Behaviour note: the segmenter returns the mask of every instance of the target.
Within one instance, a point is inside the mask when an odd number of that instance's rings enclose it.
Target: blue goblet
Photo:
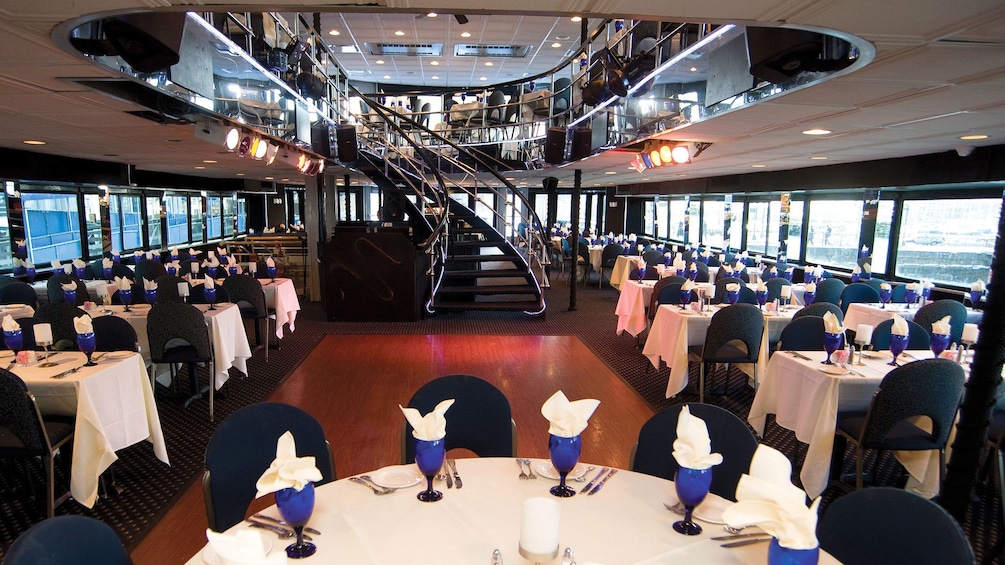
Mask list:
[[[646,273],[647,268],[643,266],[643,267],[638,268],[637,271],[638,280],[643,280]]]
[[[173,262],[177,262],[179,258],[178,254],[174,253],[173,252],[170,256],[170,261]]]
[[[117,265],[122,263],[121,262],[121,255],[112,255],[113,264]]]
[[[29,283],[33,282],[34,279],[37,273],[36,274],[36,269],[33,267],[26,267],[25,270],[25,275],[28,280]]]
[[[851,282],[854,283],[860,282],[861,278],[861,274],[859,273],[852,273],[851,276]]]
[[[823,340],[824,346],[827,356],[823,363],[826,364],[833,364],[830,359],[832,353],[842,347],[844,333],[833,333],[825,332]]]
[[[930,300],[931,298],[932,287],[923,286],[921,292],[922,299],[926,302]]]
[[[668,267],[672,266],[673,262],[673,260],[671,256],[667,255],[666,257],[665,255],[664,263],[666,267]]]
[[[427,488],[416,496],[419,500],[425,502],[434,502],[442,499],[443,494],[433,488],[433,480],[437,472],[442,468],[445,456],[445,438],[434,440],[422,440],[416,439],[415,452],[415,460],[419,469],[427,479]]]
[[[817,565],[819,558],[819,547],[811,549],[793,549],[780,546],[779,542],[776,538],[772,538],[769,545],[768,556],[768,565]]]
[[[931,336],[930,345],[931,349],[937,358],[943,351],[946,350],[950,342],[951,336],[948,334],[933,333]]]
[[[130,306],[132,297],[132,293],[131,289],[119,289],[118,291],[121,301],[125,307],[124,309],[126,312],[130,312]]]
[[[27,250],[26,245],[22,244],[20,244],[16,246],[18,256],[22,257],[26,256],[27,252]]]
[[[692,290],[690,289],[680,289],[679,293],[681,309],[686,309],[691,300]]]
[[[157,295],[157,290],[144,290],[144,298],[148,304],[153,305],[156,303]]]
[[[13,275],[16,276],[24,275],[26,270],[25,267],[18,265],[20,266],[15,266],[13,270]]]
[[[85,267],[81,267],[79,268],[75,267],[75,274],[78,279],[84,279],[85,275],[86,268]]]
[[[698,275],[698,271],[697,269],[693,269],[689,271],[688,272],[688,279],[692,281],[696,281]]]
[[[102,269],[102,273],[105,280],[110,281],[113,279],[113,269],[110,267],[106,267],[108,268],[103,267]]]
[[[91,357],[96,347],[96,341],[95,334],[93,332],[82,333],[78,333],[76,339],[78,347],[87,357],[87,361],[84,366],[94,366],[97,364],[92,361]]]
[[[727,300],[730,305],[734,305],[738,302],[740,291],[736,290],[737,291],[727,291]]]
[[[203,293],[206,300],[209,304],[209,310],[216,310],[215,306],[216,294],[216,287],[211,288],[205,287]]]
[[[905,289],[905,300],[909,308],[913,304],[916,302],[918,296],[916,290],[912,289]]]
[[[794,272],[792,271],[785,271],[782,276],[791,283],[793,280],[793,276]]]
[[[292,528],[296,534],[296,542],[286,547],[287,557],[294,559],[304,558],[314,554],[317,548],[314,544],[304,541],[303,530],[312,515],[315,499],[314,486],[312,482],[307,482],[302,490],[298,491],[293,486],[275,492],[276,504],[279,512],[284,522]]]
[[[217,267],[213,266],[207,266],[206,270],[209,277],[215,279],[217,274]]]
[[[177,276],[177,268],[172,265],[168,265],[170,266],[167,266],[167,274],[170,276]]]
[[[63,290],[64,301],[68,304],[72,305],[76,304],[76,297],[77,295],[76,290]]]
[[[16,360],[18,352],[23,348],[23,336],[21,328],[16,330],[8,331],[4,330],[4,341],[7,348],[13,351]]]
[[[768,290],[755,290],[755,296],[760,308],[763,309],[764,304],[767,302],[768,294]]]
[[[881,301],[881,308],[885,309],[885,305],[889,302],[892,296],[892,289],[881,289],[879,293]]]
[[[238,274],[238,267],[235,265],[232,265],[228,266],[228,271],[229,275],[233,276]]]
[[[809,284],[807,283],[813,282],[814,279],[812,270],[806,270],[808,271],[804,271],[804,284]]]
[[[274,266],[267,266],[267,271],[268,275],[273,283],[276,277],[276,267]]]
[[[803,296],[803,300],[805,305],[810,305],[814,302],[816,295],[815,290],[811,292],[809,291],[805,291]]]
[[[893,359],[888,364],[892,366],[898,366],[897,358],[907,347],[909,339],[908,335],[891,334],[890,339],[890,350],[893,355]]]
[[[969,293],[973,309],[977,308],[984,293],[984,291],[978,290],[971,290]]]
[[[702,531],[701,526],[693,522],[692,517],[694,508],[702,502],[709,491],[712,478],[712,468],[702,469],[694,469],[683,467],[679,467],[675,475],[674,482],[675,488],[678,498],[685,508],[684,519],[673,524],[674,531],[686,535],[699,535]]]
[[[685,269],[676,269],[676,275],[679,276],[683,277],[685,274]]]
[[[576,491],[566,485],[566,478],[569,472],[576,466],[581,450],[581,439],[579,435],[572,437],[562,437],[551,434],[549,441],[549,451],[552,464],[559,474],[560,480],[559,485],[552,487],[549,493],[559,497],[570,497],[575,495]]]
[[[220,253],[218,252],[217,256],[221,264],[226,264],[228,263],[227,254],[225,253]]]

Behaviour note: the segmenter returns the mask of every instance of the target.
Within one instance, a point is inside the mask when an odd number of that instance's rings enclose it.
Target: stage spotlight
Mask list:
[[[279,146],[269,143],[266,159],[266,165],[272,165],[275,161],[278,155],[279,150]]]
[[[226,148],[230,151],[235,151],[240,141],[241,134],[238,128],[230,128],[226,135],[225,144]]]
[[[678,164],[684,164],[689,162],[691,157],[691,153],[690,149],[688,145],[679,145],[673,148],[672,153],[673,161]]]
[[[660,150],[654,150],[650,152],[650,158],[652,162],[654,167],[659,167],[663,165],[660,155]]]
[[[241,139],[237,147],[236,152],[239,157],[245,157],[251,149],[252,141],[250,135],[244,135]]]
[[[640,156],[641,158],[643,163],[645,164],[646,168],[652,168],[654,165],[652,160],[649,154],[647,153],[641,153]]]
[[[665,163],[671,163],[673,160],[671,147],[667,145],[660,146],[660,154],[661,160]]]
[[[255,145],[253,146],[252,155],[256,160],[262,160],[266,156],[268,149],[269,144],[265,139],[258,138]]]

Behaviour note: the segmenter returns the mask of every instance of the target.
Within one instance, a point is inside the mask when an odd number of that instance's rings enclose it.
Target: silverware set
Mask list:
[[[286,528],[290,528],[289,524],[286,522],[277,518],[260,513],[259,513],[252,516],[252,518],[259,520],[265,521],[282,526]],[[316,535],[320,535],[321,532],[313,528],[305,526],[304,529],[305,532]]]
[[[62,379],[79,371],[84,365],[81,365],[76,367],[69,369],[52,376],[51,379]]]
[[[372,480],[371,476],[367,475],[361,475],[357,477],[349,477],[350,481],[364,486],[371,489],[375,495],[386,495],[397,491],[398,487],[386,487],[379,485]]]
[[[291,539],[296,538],[296,532],[285,523],[278,519],[260,514],[256,514],[246,520],[254,528],[258,528],[267,530],[277,534],[280,539]],[[320,535],[320,531],[305,526],[304,531],[309,532],[315,535]],[[314,539],[305,533],[302,538],[306,541],[311,541]]]
[[[520,479],[536,479],[537,477],[532,468],[531,461],[530,459],[520,459],[516,459],[516,460],[521,470]],[[527,470],[526,474],[523,470],[523,465],[526,465]]]
[[[743,533],[744,527],[738,528],[734,528],[728,525],[723,525],[723,529],[729,534],[710,538],[715,541],[726,541],[720,546],[726,548],[731,548],[740,547],[769,541],[773,538],[763,531]],[[679,502],[673,505],[662,503],[667,510],[679,515],[684,515],[684,506]]]

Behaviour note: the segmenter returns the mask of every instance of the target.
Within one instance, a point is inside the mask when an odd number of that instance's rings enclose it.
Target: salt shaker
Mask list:
[[[564,551],[561,563],[564,565],[575,565],[574,556],[573,550],[568,546]]]
[[[503,558],[500,549],[495,549],[492,554],[490,565],[503,565]]]

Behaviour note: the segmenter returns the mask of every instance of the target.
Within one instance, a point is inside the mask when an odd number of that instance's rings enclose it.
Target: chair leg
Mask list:
[[[42,457],[43,464],[46,476],[46,515],[48,519],[54,517],[55,499],[55,487],[54,483],[55,479],[54,472],[54,455],[51,453]]]
[[[866,450],[859,444],[856,448],[856,471],[855,469],[856,490],[861,490],[863,487],[864,451]]]
[[[995,460],[997,468],[997,472],[999,492],[1002,507],[1003,519],[1003,523],[1005,523],[1005,455],[1000,449],[996,449],[996,456]]]
[[[705,370],[706,364],[702,360],[699,364],[699,402],[704,403],[705,377]]]

